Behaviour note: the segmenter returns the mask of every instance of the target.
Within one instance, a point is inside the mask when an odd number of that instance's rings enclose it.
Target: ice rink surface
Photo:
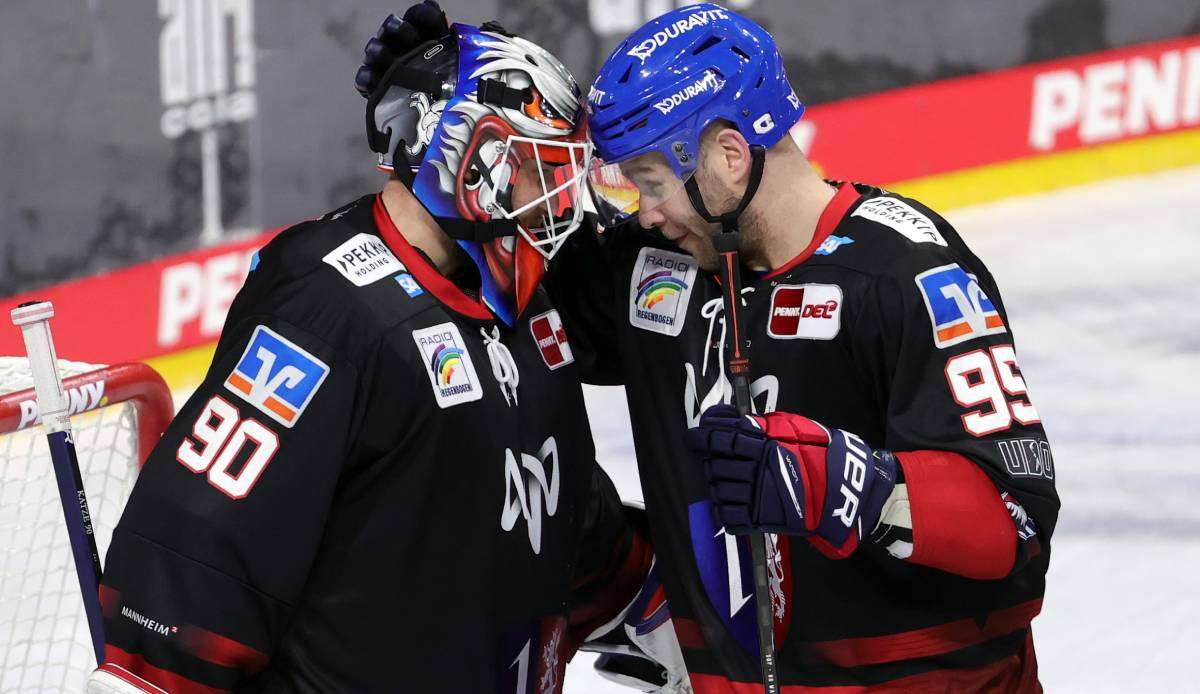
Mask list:
[[[1200,692],[1200,166],[954,210],[946,215],[995,276],[1007,308],[1023,372],[1050,437],[1063,509],[1056,532],[1044,609],[1033,625],[1042,681],[1047,692]],[[624,496],[640,496],[621,388],[590,388],[588,394],[600,459]],[[591,658],[581,655],[569,666],[565,691],[569,694],[634,691],[603,681],[591,671]]]

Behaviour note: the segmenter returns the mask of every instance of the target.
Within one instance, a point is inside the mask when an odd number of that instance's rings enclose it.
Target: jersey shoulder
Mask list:
[[[380,256],[391,255],[376,230],[372,214],[373,196],[364,196],[317,218],[297,223],[284,229],[259,251],[255,271],[260,267],[268,273],[296,279],[327,267],[353,276],[357,270],[359,281],[370,279],[369,268],[384,269],[387,260],[375,260]],[[366,242],[373,239],[378,241],[378,247],[355,247],[349,243],[355,240]],[[337,276],[323,273],[313,279],[320,282]],[[350,254],[341,264],[337,262],[341,257],[340,250]]]
[[[387,330],[428,308],[432,301],[416,288],[406,268],[381,237],[374,221],[374,195],[366,196],[334,210],[317,219],[301,222],[282,231],[258,252],[246,282],[231,311],[231,320],[269,316],[282,320],[329,343],[344,348],[353,355],[356,345],[365,348]]]
[[[974,268],[979,262],[950,223],[935,211],[917,200],[875,187],[853,184],[860,195],[849,207],[843,217],[811,259],[813,263],[841,265],[870,276],[877,276],[898,273],[905,274],[925,268],[955,263]]]

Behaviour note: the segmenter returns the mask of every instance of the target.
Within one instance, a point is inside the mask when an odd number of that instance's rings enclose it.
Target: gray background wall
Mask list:
[[[0,5],[0,296],[195,247],[203,242],[205,175],[219,207],[219,237],[230,238],[306,218],[382,185],[362,136],[362,101],[350,83],[365,40],[388,11],[402,12],[404,5],[368,0],[5,0]],[[955,75],[1200,32],[1200,10],[1192,0],[738,0],[726,3],[766,25],[781,43],[796,90],[810,104]],[[619,39],[642,22],[677,4],[674,0],[444,0],[450,17],[476,23],[493,18],[562,56],[584,84]],[[240,104],[241,113],[210,128],[178,133],[176,115],[216,102]]]

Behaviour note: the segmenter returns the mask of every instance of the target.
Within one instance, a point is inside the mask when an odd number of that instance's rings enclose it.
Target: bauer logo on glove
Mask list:
[[[740,416],[731,405],[715,405],[702,415],[699,425],[686,433],[687,447],[702,461],[720,522],[732,533],[770,532],[807,536],[811,543],[833,559],[848,556],[877,525],[883,504],[896,482],[896,461],[889,451],[873,451],[859,436],[837,429],[829,429],[803,416],[784,413]]]

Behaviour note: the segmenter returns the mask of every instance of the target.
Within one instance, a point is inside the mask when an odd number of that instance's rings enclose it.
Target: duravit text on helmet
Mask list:
[[[626,55],[638,57],[643,63],[652,56],[657,49],[663,46],[669,41],[699,26],[704,26],[714,19],[725,19],[729,18],[724,10],[714,9],[694,12],[685,19],[681,19],[654,34],[629,50]]]
[[[655,108],[663,115],[669,114],[674,108],[691,99],[697,95],[708,91],[710,86],[714,92],[720,90],[724,85],[724,81],[714,71],[707,71],[702,78],[654,104]]]

